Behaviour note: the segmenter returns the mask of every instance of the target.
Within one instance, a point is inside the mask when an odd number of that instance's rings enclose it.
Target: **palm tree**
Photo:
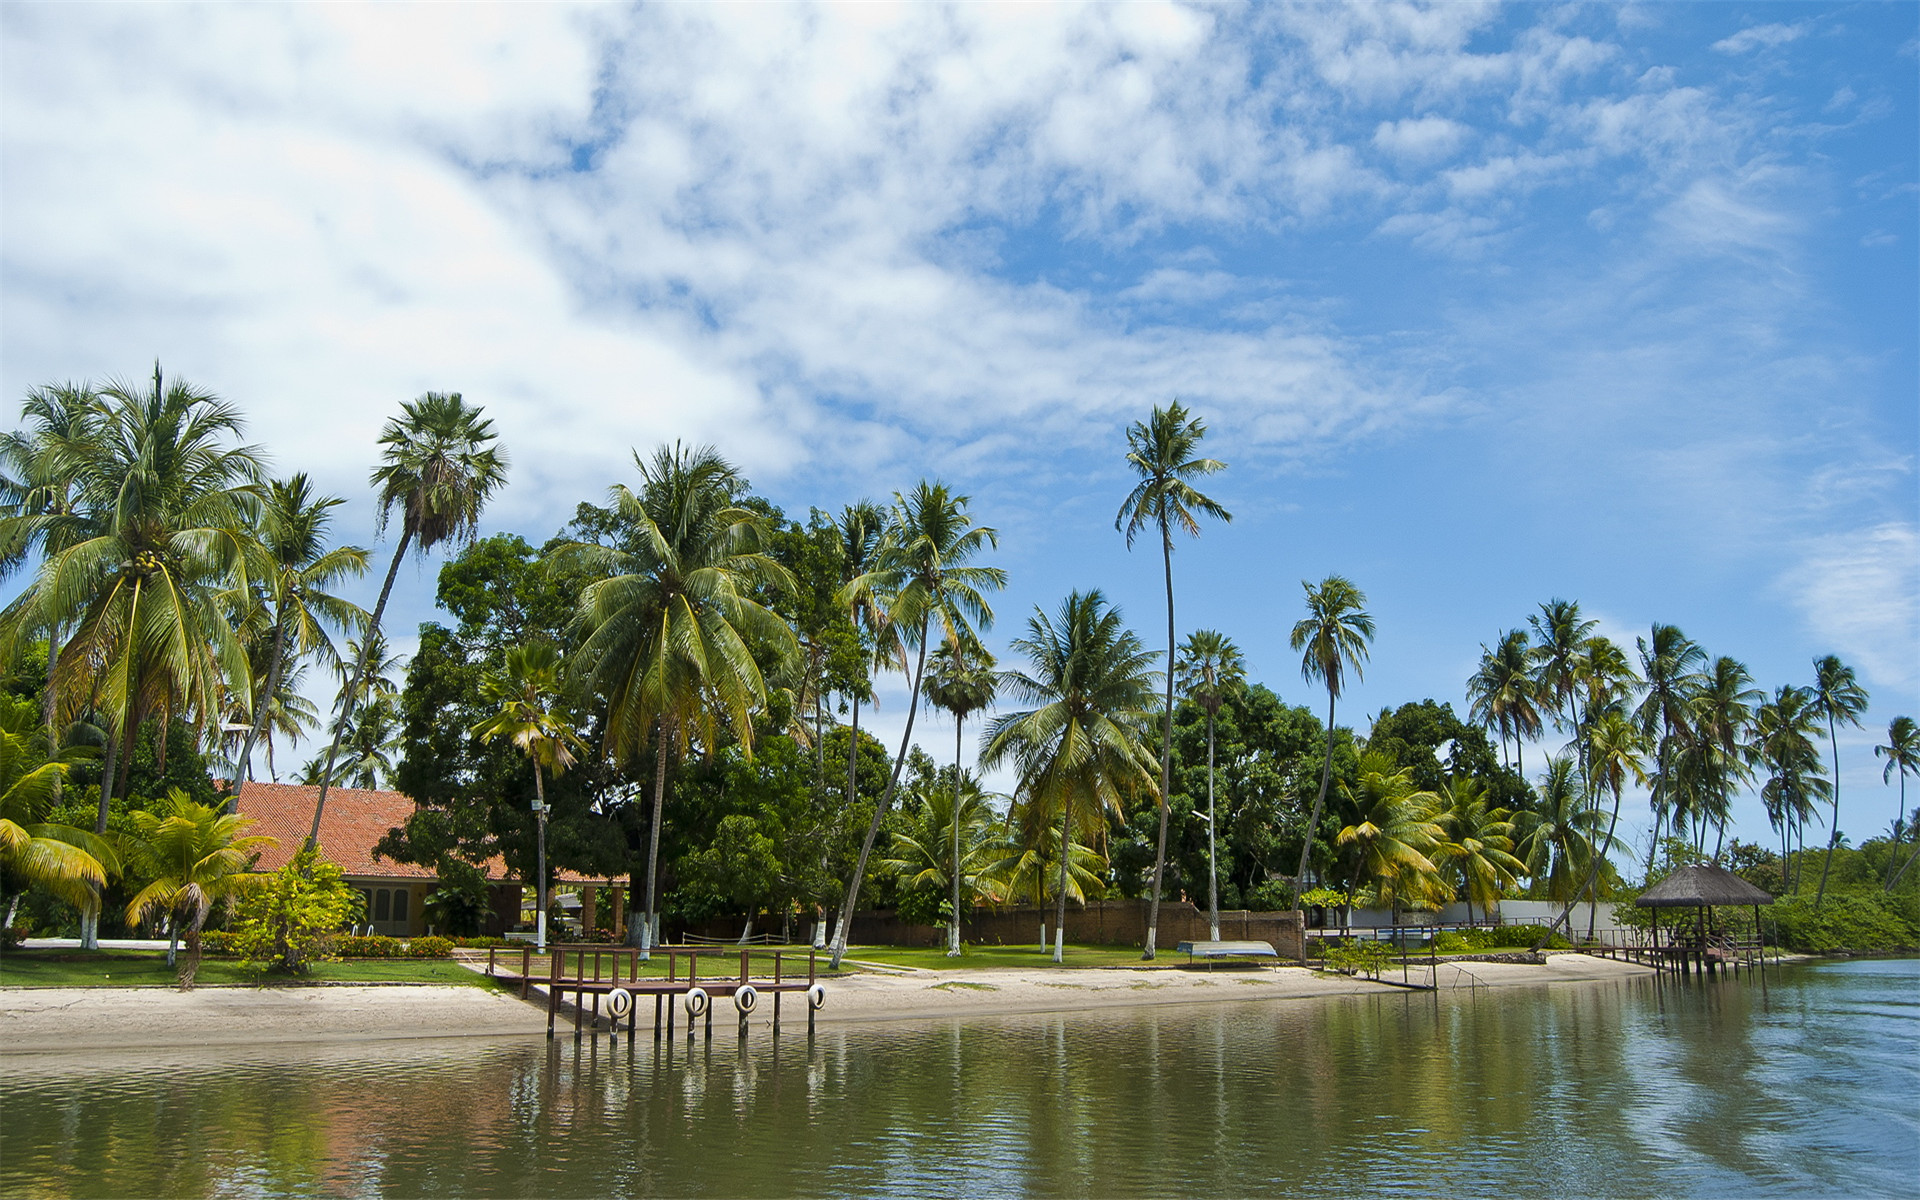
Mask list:
[[[905,727],[886,790],[875,808],[839,913],[829,950],[834,969],[844,956],[851,921],[875,838],[895,794],[911,743],[931,635],[936,624],[945,638],[972,651],[978,644],[977,632],[990,627],[994,614],[981,593],[1003,587],[1007,576],[1001,568],[966,565],[985,549],[998,546],[995,529],[973,525],[966,511],[970,498],[951,494],[943,483],[923,481],[909,495],[898,494],[871,569],[848,584],[841,596],[850,605],[869,597],[885,610],[887,623],[916,648]]]
[[[321,820],[337,754],[352,718],[373,655],[381,644],[381,623],[400,564],[411,547],[423,556],[441,542],[471,542],[486,500],[505,483],[508,460],[504,450],[494,445],[497,435],[480,407],[466,405],[460,393],[427,393],[401,406],[401,417],[389,420],[381,433],[382,463],[371,475],[371,482],[379,491],[379,527],[382,532],[397,510],[402,531],[365,634],[353,677],[341,698],[333,736],[322,771],[308,845],[317,845]]]
[[[935,706],[952,714],[955,720],[955,759],[954,782],[956,797],[962,786],[963,726],[966,716],[990,707],[994,701],[998,679],[992,655],[983,648],[977,648],[970,654],[949,639],[935,652],[925,685],[926,698]],[[952,880],[953,910],[950,923],[948,957],[958,957],[960,952],[961,873],[955,870]],[[960,862],[962,832],[958,816],[966,807],[956,799],[950,810],[956,815],[952,831],[953,861]]]
[[[548,810],[544,794],[543,771],[559,775],[576,761],[572,749],[580,744],[566,722],[556,713],[561,677],[559,656],[550,642],[538,641],[508,648],[501,672],[490,672],[482,683],[482,697],[497,708],[493,715],[473,727],[470,734],[485,743],[503,736],[531,760],[535,779],[537,925],[536,946],[545,953],[548,907],[546,859],[546,830]]]
[[[239,754],[235,792],[251,777],[251,754],[269,720],[289,654],[295,661],[312,654],[333,655],[327,625],[343,630],[364,626],[368,615],[357,606],[325,590],[342,580],[364,574],[368,563],[368,551],[355,545],[328,549],[326,536],[332,509],[344,502],[336,497],[314,495],[307,475],[299,472],[288,479],[269,483],[260,512],[258,543],[263,563],[258,573],[272,617],[267,634],[269,646],[264,685],[249,692],[250,726]]]
[[[1434,856],[1459,865],[1468,909],[1469,924],[1473,923],[1472,905],[1477,901],[1487,916],[1505,889],[1526,872],[1525,864],[1512,854],[1514,826],[1507,809],[1489,806],[1480,781],[1464,777],[1455,779],[1431,819],[1442,835]]]
[[[1889,724],[1887,744],[1875,746],[1875,755],[1888,760],[1883,772],[1883,782],[1887,782],[1897,773],[1899,777],[1900,796],[1896,822],[1906,819],[1905,780],[1908,774],[1920,774],[1920,729],[1912,718],[1904,715],[1895,717]],[[1890,875],[1885,886],[1887,891],[1891,891],[1916,857],[1920,857],[1920,846],[1897,871]]]
[[[1819,888],[1816,895],[1816,912],[1822,904],[1833,854],[1840,838],[1839,819],[1840,778],[1837,750],[1837,724],[1843,722],[1859,728],[1860,717],[1868,705],[1868,693],[1857,682],[1854,671],[1836,656],[1828,655],[1814,661],[1815,683],[1812,690],[1813,711],[1817,717],[1824,718],[1828,728],[1833,767],[1832,782],[1832,820]]]
[[[1364,878],[1374,880],[1377,894],[1397,907],[1402,900],[1426,901],[1436,890],[1440,871],[1429,856],[1442,844],[1445,835],[1432,818],[1441,800],[1432,793],[1416,789],[1409,768],[1396,768],[1391,756],[1371,749],[1362,754],[1356,782],[1341,791],[1354,819],[1337,833],[1336,846],[1352,854],[1355,865],[1349,886],[1348,920],[1351,921],[1352,898]]]
[[[1024,797],[1013,800],[998,838],[991,844],[995,856],[982,874],[982,883],[996,890],[1003,899],[1026,901],[1041,909],[1055,893],[1058,877],[1066,880],[1066,898],[1080,904],[1103,893],[1108,863],[1095,847],[1077,838],[1069,840],[1064,875],[1059,869],[1062,864],[1060,830],[1050,818],[1048,806],[1036,798]],[[1049,952],[1044,914],[1041,919],[1039,947],[1042,954]]]
[[[841,584],[843,589],[872,569],[883,537],[885,518],[878,506],[864,499],[844,508],[836,522],[840,537]],[[864,635],[870,655],[869,668],[907,670],[905,649],[873,592],[858,591],[848,599],[849,617],[856,631]],[[849,695],[851,714],[845,801],[848,806],[855,804],[859,733],[859,714],[863,695],[858,690]],[[870,686],[864,698],[872,699]]]
[[[880,862],[882,868],[899,879],[906,889],[935,888],[951,893],[957,914],[963,889],[969,896],[977,893],[995,859],[997,849],[991,836],[997,821],[991,798],[972,779],[962,779],[959,787],[949,790],[936,785],[923,792],[917,817],[908,831],[893,834],[892,854]]]
[[[120,869],[113,842],[92,832],[44,821],[57,802],[60,785],[75,761],[93,756],[90,747],[71,747],[49,758],[35,706],[30,700],[0,695],[0,865],[8,875],[28,884],[40,886],[90,916],[97,913],[107,875]],[[11,926],[15,907],[10,906],[0,930]]]
[[[1723,840],[1729,814],[1732,787],[1749,779],[1752,750],[1749,740],[1754,720],[1753,705],[1766,695],[1755,686],[1745,665],[1727,656],[1719,656],[1702,678],[1693,699],[1692,772]],[[1720,858],[1717,844],[1714,859]]]
[[[762,550],[771,531],[765,517],[733,503],[742,482],[735,468],[710,447],[661,446],[649,461],[634,455],[643,484],[637,493],[619,484],[611,490],[617,515],[633,532],[622,548],[573,543],[557,556],[603,577],[584,588],[574,621],[582,639],[574,660],[576,672],[607,705],[604,748],[616,760],[640,755],[652,743],[655,771],[647,857],[644,911],[632,932],[643,955],[652,949],[658,910],[658,854],[670,758],[696,740],[710,751],[717,747],[723,723],[749,755],[753,744],[752,714],[766,705],[768,690],[762,660],[781,670],[798,660],[798,643],[791,626],[754,595],[793,590],[792,576]]]
[[[1620,708],[1610,708],[1594,720],[1588,730],[1588,761],[1590,783],[1596,789],[1611,790],[1614,802],[1605,834],[1599,844],[1607,849],[1614,845],[1624,786],[1629,778],[1641,783],[1647,782],[1642,766],[1646,738]],[[1590,906],[1589,941],[1593,938],[1596,924],[1600,863],[1596,861],[1590,871],[1586,890]],[[1571,913],[1570,906],[1563,920]]]
[[[1670,759],[1677,742],[1692,738],[1693,701],[1702,681],[1696,668],[1707,660],[1705,651],[1675,626],[1654,623],[1649,638],[1636,638],[1646,691],[1634,716],[1644,736],[1657,747],[1651,801],[1656,820],[1653,842],[1649,848],[1648,869],[1650,873],[1661,830],[1672,809],[1672,776]]]
[[[169,916],[168,965],[175,965],[181,917],[187,921],[188,963],[182,975],[182,986],[190,986],[200,958],[200,932],[215,902],[239,894],[265,877],[249,873],[257,851],[276,844],[272,837],[245,834],[254,819],[196,803],[177,787],[152,808],[130,813],[134,828],[131,851],[140,868],[154,879],[127,904],[126,919],[131,925],[163,913]]]
[[[1368,656],[1367,646],[1375,634],[1374,621],[1364,609],[1365,597],[1348,579],[1331,574],[1318,587],[1303,581],[1309,616],[1292,626],[1290,648],[1303,652],[1301,675],[1309,682],[1320,680],[1327,689],[1329,703],[1322,777],[1310,819],[1306,828],[1294,885],[1296,905],[1330,784],[1335,725],[1335,704],[1343,689],[1346,669],[1351,669],[1356,680],[1363,678],[1362,667]]]
[[[1516,847],[1536,885],[1543,884],[1547,900],[1570,903],[1587,887],[1582,876],[1593,863],[1597,872],[1605,856],[1595,853],[1602,813],[1587,804],[1574,760],[1563,754],[1551,758],[1540,786],[1538,808],[1532,813],[1516,814]]]
[[[1217,714],[1227,695],[1243,683],[1245,672],[1244,658],[1232,640],[1216,630],[1202,630],[1190,635],[1183,647],[1176,668],[1181,689],[1207,713],[1208,756],[1208,793],[1209,919],[1211,940],[1220,941],[1216,847],[1215,766],[1215,725]]]
[[[1536,703],[1537,689],[1532,672],[1533,662],[1528,636],[1522,629],[1504,632],[1495,648],[1490,650],[1483,645],[1481,665],[1469,682],[1470,718],[1485,727],[1500,732],[1503,752],[1509,735],[1515,740],[1515,768],[1524,776],[1524,742],[1540,734],[1542,723]]]
[[[1129,450],[1127,461],[1140,478],[1116,515],[1116,529],[1123,529],[1129,550],[1140,532],[1150,527],[1158,530],[1162,546],[1167,611],[1166,692],[1163,718],[1159,824],[1144,960],[1156,957],[1157,922],[1165,860],[1169,806],[1172,783],[1174,658],[1176,635],[1173,580],[1171,571],[1172,531],[1177,527],[1192,537],[1199,534],[1198,516],[1209,516],[1230,523],[1231,513],[1192,486],[1195,480],[1224,469],[1224,463],[1197,455],[1207,425],[1176,400],[1168,408],[1155,407],[1147,421],[1134,423],[1127,431]]]
[[[1813,740],[1818,723],[1810,690],[1782,684],[1772,700],[1759,706],[1752,756],[1766,769],[1768,777],[1762,789],[1762,800],[1774,829],[1782,835],[1783,882],[1792,890],[1798,891],[1798,872],[1791,850],[1797,833],[1804,846],[1804,826],[1816,816],[1815,801],[1829,796],[1832,785],[1824,778],[1825,768]]]
[[[1577,700],[1579,689],[1578,667],[1583,649],[1597,627],[1598,621],[1583,619],[1577,602],[1556,598],[1539,606],[1540,611],[1528,618],[1535,640],[1533,654],[1536,666],[1536,695],[1553,704],[1556,724],[1569,733],[1580,764],[1584,765],[1584,739]]]
[[[1075,801],[1089,814],[1120,813],[1127,795],[1153,792],[1152,759],[1141,740],[1154,703],[1153,655],[1123,623],[1119,612],[1098,591],[1070,593],[1052,619],[1038,607],[1028,623],[1028,635],[1011,643],[1031,662],[1031,672],[1010,671],[1002,678],[1005,686],[1036,707],[994,719],[981,760],[990,767],[1010,762],[1016,768],[1021,793],[1060,816],[1060,846],[1071,845]],[[1053,961],[1063,961],[1068,855],[1060,856]]]

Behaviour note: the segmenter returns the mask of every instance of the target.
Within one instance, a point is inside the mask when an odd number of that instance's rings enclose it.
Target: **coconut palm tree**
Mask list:
[[[505,451],[494,444],[498,435],[480,407],[466,405],[460,393],[427,393],[401,406],[401,416],[388,421],[381,434],[382,462],[370,479],[379,492],[379,527],[382,532],[397,512],[402,536],[394,551],[356,663],[354,676],[342,695],[333,736],[322,770],[307,846],[317,845],[322,816],[338,750],[349,728],[373,654],[380,646],[381,623],[399,567],[410,548],[424,555],[440,544],[470,542],[477,532],[479,517],[489,497],[505,483],[508,461]]]
[[[1782,879],[1791,890],[1798,891],[1798,873],[1792,851],[1797,834],[1804,852],[1804,827],[1816,816],[1815,802],[1830,795],[1831,785],[1825,777],[1825,768],[1813,739],[1817,732],[1818,720],[1810,690],[1783,684],[1771,700],[1761,705],[1756,715],[1753,756],[1768,774],[1762,789],[1762,800],[1774,829],[1782,835],[1783,873],[1791,871],[1792,879]]]
[[[844,508],[836,522],[840,537],[841,586],[843,590],[873,569],[884,531],[885,516],[877,505],[864,499]],[[869,650],[868,673],[881,669],[907,671],[906,650],[893,626],[888,621],[886,611],[872,591],[857,591],[848,598],[849,618]],[[848,742],[846,804],[851,807],[857,799],[856,775],[859,745],[859,720],[862,699],[872,699],[870,685],[865,695],[858,691],[850,693],[850,736]]]
[[[1613,794],[1613,805],[1600,846],[1611,848],[1614,843],[1624,787],[1629,779],[1642,784],[1648,781],[1643,769],[1646,737],[1620,707],[1612,707],[1600,714],[1589,726],[1587,758],[1591,784],[1596,791],[1607,790]],[[1593,938],[1596,924],[1600,865],[1597,860],[1589,870],[1586,890],[1590,907],[1589,941]]]
[[[261,584],[263,607],[272,614],[266,634],[269,649],[263,684],[249,692],[247,708],[252,718],[238,757],[236,786],[250,779],[253,747],[267,725],[287,662],[315,655],[335,657],[327,626],[345,631],[364,627],[368,616],[362,609],[326,590],[344,580],[365,574],[369,553],[359,546],[327,547],[331,510],[344,502],[337,497],[315,495],[307,475],[298,472],[287,480],[269,482],[263,497],[257,535],[261,564],[255,573]]]
[[[891,853],[879,865],[909,889],[938,889],[953,896],[956,913],[963,895],[977,895],[999,853],[993,834],[998,821],[990,796],[971,778],[963,778],[956,789],[931,786],[922,793],[915,819],[907,831],[894,833]]]
[[[624,547],[570,544],[555,557],[600,577],[582,591],[575,620],[581,638],[574,670],[607,705],[605,752],[617,759],[639,756],[652,743],[655,773],[646,864],[645,909],[631,931],[644,956],[653,946],[658,910],[658,853],[670,761],[695,741],[713,751],[725,727],[749,755],[753,739],[752,715],[767,704],[768,688],[762,664],[781,671],[796,663],[800,649],[791,626],[754,596],[793,590],[792,576],[763,551],[772,530],[763,516],[736,504],[733,498],[743,483],[734,467],[711,448],[675,445],[635,459],[643,484],[637,493],[619,484],[612,489],[615,512],[632,533]]]
[[[1584,785],[1579,781],[1575,760],[1564,754],[1549,758],[1547,773],[1541,778],[1538,807],[1531,813],[1516,814],[1516,854],[1526,862],[1528,873],[1550,901],[1571,903],[1586,887],[1585,877],[1590,865],[1605,859],[1597,853],[1604,814],[1586,804]]]
[[[1754,719],[1754,704],[1765,699],[1765,694],[1755,686],[1743,662],[1721,655],[1701,677],[1692,703],[1692,775],[1723,840],[1730,809],[1732,788],[1749,780],[1752,757],[1750,741]],[[1704,839],[1695,849],[1704,850]],[[1714,857],[1719,858],[1718,844]]]
[[[58,799],[60,785],[73,763],[94,756],[91,747],[69,747],[49,757],[35,705],[28,699],[0,695],[0,865],[11,878],[41,887],[90,916],[97,913],[106,877],[120,868],[113,842],[92,832],[45,821]],[[18,895],[14,896],[0,930],[11,926]]]
[[[1180,689],[1206,712],[1208,744],[1208,794],[1209,920],[1211,940],[1220,941],[1216,847],[1215,764],[1215,725],[1217,714],[1226,697],[1244,683],[1245,663],[1239,648],[1226,635],[1214,630],[1200,630],[1190,635],[1182,647],[1176,667]]]
[[[543,954],[547,945],[548,881],[546,866],[546,830],[548,811],[544,791],[544,773],[561,774],[576,761],[573,750],[582,744],[556,709],[560,699],[561,669],[558,653],[550,642],[537,641],[508,648],[501,671],[488,673],[482,684],[482,698],[496,707],[495,713],[472,728],[471,735],[484,742],[504,737],[531,760],[535,779],[537,927],[536,946]]]
[[[1350,669],[1357,680],[1363,677],[1362,670],[1375,629],[1373,619],[1364,609],[1365,595],[1343,576],[1330,575],[1318,586],[1303,581],[1309,616],[1292,626],[1290,648],[1303,653],[1301,670],[1304,680],[1323,682],[1329,698],[1329,713],[1326,725],[1326,744],[1321,783],[1305,834],[1294,882],[1295,902],[1305,877],[1309,854],[1316,837],[1330,782],[1336,701],[1343,690],[1346,670]]]
[[[1579,763],[1584,763],[1584,740],[1579,707],[1579,665],[1584,647],[1597,627],[1597,621],[1583,618],[1577,602],[1556,598],[1539,606],[1539,612],[1528,617],[1533,633],[1536,695],[1552,705],[1556,725],[1569,734]]]
[[[971,654],[949,639],[934,654],[924,687],[927,700],[936,707],[953,715],[955,722],[955,755],[954,784],[956,797],[963,784],[963,724],[968,715],[991,707],[997,690],[998,676],[994,669],[994,657],[983,648],[976,648]],[[948,957],[957,957],[960,953],[961,872],[955,871],[952,877],[952,914],[950,922]],[[960,862],[962,831],[959,816],[966,808],[957,798],[949,809],[955,817],[952,830],[952,861]]]
[[[1150,668],[1154,656],[1124,624],[1118,611],[1097,591],[1070,593],[1054,617],[1037,608],[1029,620],[1027,636],[1011,643],[1029,658],[1032,670],[1006,672],[1002,685],[1036,707],[998,717],[990,725],[981,761],[990,767],[1010,763],[1016,769],[1020,793],[1060,815],[1060,845],[1071,844],[1075,803],[1087,814],[1121,813],[1126,796],[1153,792],[1152,758],[1141,740],[1152,714],[1157,676]],[[1053,961],[1063,961],[1065,904],[1069,885],[1066,855],[1060,857]]]
[[[1151,527],[1159,532],[1162,549],[1167,611],[1166,690],[1163,718],[1159,823],[1144,960],[1156,957],[1157,923],[1165,861],[1170,794],[1172,785],[1174,661],[1176,636],[1173,576],[1170,568],[1174,528],[1198,537],[1202,515],[1230,523],[1232,514],[1194,487],[1194,481],[1224,469],[1224,463],[1197,455],[1207,425],[1177,401],[1165,408],[1156,406],[1146,421],[1134,423],[1127,431],[1129,450],[1126,462],[1141,477],[1116,515],[1116,529],[1123,530],[1129,550],[1140,532]]]
[[[1351,899],[1363,880],[1372,880],[1377,894],[1396,907],[1408,899],[1418,903],[1438,897],[1440,870],[1430,856],[1444,842],[1444,834],[1432,817],[1442,801],[1435,794],[1415,788],[1409,768],[1396,768],[1391,756],[1378,750],[1363,751],[1355,783],[1342,786],[1342,797],[1353,819],[1336,836],[1336,846],[1353,857],[1354,867],[1348,890],[1350,923]]]
[[[1697,669],[1706,659],[1706,652],[1674,625],[1654,623],[1648,637],[1636,638],[1646,690],[1634,716],[1644,736],[1656,747],[1656,765],[1650,800],[1656,819],[1653,841],[1649,848],[1648,871],[1652,870],[1653,856],[1659,844],[1661,830],[1672,810],[1672,756],[1693,734],[1694,699],[1703,681]]]
[[[1494,649],[1483,646],[1481,665],[1469,682],[1470,718],[1485,727],[1499,732],[1503,751],[1510,735],[1515,743],[1515,768],[1524,776],[1523,743],[1541,733],[1542,721],[1536,702],[1537,691],[1528,636],[1522,629],[1504,632]]]
[[[1097,829],[1086,828],[1104,817],[1095,811],[1095,822],[1087,822],[1083,811],[1076,834],[1069,842],[1063,874],[1059,826],[1051,819],[1049,806],[1033,797],[1015,798],[992,846],[993,855],[980,881],[1005,900],[1025,902],[1042,909],[1055,894],[1058,879],[1065,878],[1067,899],[1080,904],[1103,893],[1108,861],[1092,844]],[[1040,921],[1039,948],[1042,954],[1049,952],[1044,913]]]
[[[1815,660],[1815,682],[1812,690],[1813,712],[1827,724],[1832,756],[1832,820],[1819,888],[1816,895],[1816,912],[1822,904],[1833,854],[1840,838],[1839,819],[1840,780],[1837,747],[1837,723],[1846,723],[1859,728],[1861,715],[1868,705],[1868,693],[1857,681],[1854,670],[1833,654]]]
[[[910,494],[898,494],[871,569],[848,584],[841,596],[850,605],[868,598],[885,610],[887,623],[915,648],[916,658],[910,683],[906,724],[886,789],[872,816],[841,907],[830,946],[831,963],[836,969],[844,954],[851,921],[873,845],[897,789],[910,746],[932,633],[937,628],[944,638],[971,651],[978,646],[978,631],[991,627],[993,612],[981,593],[1005,586],[1006,574],[1001,568],[967,565],[986,549],[997,546],[997,530],[973,524],[966,511],[970,498],[952,494],[943,483],[923,480]]]
[[[1889,724],[1886,744],[1875,746],[1875,756],[1888,759],[1883,772],[1883,782],[1889,781],[1897,773],[1899,777],[1899,806],[1895,822],[1903,821],[1907,815],[1905,800],[1905,780],[1908,774],[1920,774],[1920,729],[1912,718],[1904,715],[1895,717]],[[1916,857],[1920,857],[1920,846],[1900,868],[1889,876],[1885,886],[1887,891],[1891,891]]]
[[[176,787],[149,809],[132,811],[133,833],[130,846],[132,858],[153,881],[139,891],[127,905],[126,918],[131,925],[161,914],[169,915],[168,965],[175,966],[181,920],[187,923],[188,963],[182,975],[182,987],[190,986],[200,958],[200,932],[214,904],[256,885],[263,877],[249,872],[257,851],[276,844],[275,838],[246,834],[254,819],[197,803]]]
[[[1432,855],[1440,862],[1453,862],[1460,869],[1470,925],[1473,921],[1473,906],[1477,901],[1487,916],[1505,889],[1526,872],[1525,864],[1512,854],[1514,826],[1507,809],[1489,806],[1480,782],[1469,777],[1454,778],[1440,806],[1432,814],[1431,821],[1443,834]]]

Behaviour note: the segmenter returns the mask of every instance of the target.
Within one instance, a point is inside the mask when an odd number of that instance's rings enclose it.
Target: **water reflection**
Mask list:
[[[7,1059],[0,1087],[0,1194],[40,1196],[121,1195],[1014,1195],[1494,1193],[1524,1195],[1903,1194],[1920,1168],[1919,969],[1911,962],[1838,964],[1783,973],[1765,995],[1748,981],[1677,985],[1649,980],[1522,990],[1379,994],[1352,998],[820,1030],[817,1037],[472,1042],[380,1043],[224,1054],[159,1053],[130,1068],[116,1056]]]

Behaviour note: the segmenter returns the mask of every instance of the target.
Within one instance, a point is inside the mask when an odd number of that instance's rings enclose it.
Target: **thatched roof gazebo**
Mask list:
[[[1730,871],[1713,865],[1699,864],[1681,868],[1635,899],[1635,906],[1658,910],[1662,908],[1692,908],[1699,915],[1714,907],[1752,907],[1754,911],[1756,941],[1760,934],[1760,906],[1774,904],[1773,896]],[[1692,948],[1703,971],[1716,965],[1709,952],[1703,927],[1698,945]],[[1688,967],[1688,948],[1680,949],[1679,962],[1683,973]],[[1653,914],[1655,942],[1658,941],[1658,911]],[[1757,953],[1764,948],[1756,946]]]

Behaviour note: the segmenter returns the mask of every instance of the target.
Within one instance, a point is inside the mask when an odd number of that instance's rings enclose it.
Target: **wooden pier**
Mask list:
[[[824,1001],[824,987],[818,981],[817,951],[807,950],[804,978],[788,968],[798,968],[798,952],[773,950],[770,973],[753,974],[754,950],[737,950],[737,971],[732,971],[735,951],[722,947],[676,946],[653,948],[649,962],[633,947],[555,946],[543,957],[530,946],[488,949],[486,972],[490,977],[519,981],[521,998],[528,998],[533,987],[545,988],[547,998],[549,1038],[554,1036],[566,995],[572,994],[574,1036],[600,1031],[604,1005],[608,1032],[617,1038],[623,1022],[630,1037],[635,1034],[641,999],[652,997],[654,1038],[674,1035],[678,1008],[686,1008],[688,1037],[694,1036],[697,1022],[704,1020],[705,1037],[711,1038],[714,1005],[722,998],[732,1001],[738,1016],[739,1036],[746,1037],[750,1018],[763,996],[771,996],[773,1032],[780,1030],[782,997],[801,992],[807,1005],[808,1033],[813,1032],[816,1011]],[[662,958],[666,964],[665,976],[653,972]],[[709,960],[703,973],[701,959]]]

